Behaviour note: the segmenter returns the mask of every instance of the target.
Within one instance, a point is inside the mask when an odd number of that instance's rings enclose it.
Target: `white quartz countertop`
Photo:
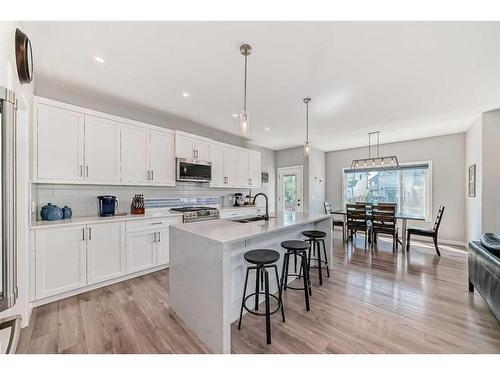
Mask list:
[[[263,220],[249,223],[240,223],[225,219],[214,220],[190,223],[177,224],[172,226],[188,232],[216,241],[224,243],[228,243],[247,239],[260,236],[287,228],[293,227],[326,219],[330,219],[331,215],[308,213],[288,213],[278,212],[272,214],[268,222]]]
[[[108,217],[91,216],[87,217],[80,217],[76,218],[53,221],[36,221],[32,223],[31,228],[36,230],[37,229],[76,225],[94,224],[139,220],[159,218],[172,217],[182,217],[182,213],[171,213],[162,211],[162,213],[157,213],[153,212],[142,215],[134,215],[128,214],[124,216],[119,216],[119,215]]]

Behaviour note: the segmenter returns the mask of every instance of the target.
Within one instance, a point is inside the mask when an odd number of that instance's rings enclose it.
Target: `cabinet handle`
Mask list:
[[[89,177],[89,168],[87,164],[86,169],[86,177]]]
[[[153,242],[156,243],[157,242],[156,238],[157,234],[157,232],[152,233],[154,234]]]
[[[154,180],[154,171],[151,171],[151,180]]]
[[[82,228],[82,241],[85,241],[85,228]]]
[[[83,165],[81,165],[79,166],[80,170],[80,177],[83,177]]]
[[[88,229],[88,239],[91,240],[92,240],[92,229],[90,226]]]
[[[163,223],[161,222],[153,222],[155,223],[151,223],[151,225],[159,225]]]
[[[195,150],[194,149],[192,150],[193,160],[195,157]]]
[[[161,242],[161,232],[158,232],[158,242]]]

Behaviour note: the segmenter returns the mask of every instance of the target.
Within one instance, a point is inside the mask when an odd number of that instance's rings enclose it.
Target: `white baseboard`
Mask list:
[[[31,318],[31,311],[33,307],[37,307],[43,305],[59,300],[83,293],[113,284],[117,283],[150,273],[159,271],[165,269],[169,267],[169,265],[162,265],[156,267],[123,276],[84,287],[69,291],[63,293],[33,301],[30,304],[30,310],[29,315]]]

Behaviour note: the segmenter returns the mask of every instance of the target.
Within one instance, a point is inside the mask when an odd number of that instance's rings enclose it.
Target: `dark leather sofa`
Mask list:
[[[490,233],[486,233],[481,236],[481,241],[473,241],[469,242],[468,261],[469,287],[469,291],[473,292],[475,288],[481,295],[487,303],[495,316],[500,322],[500,236]]]

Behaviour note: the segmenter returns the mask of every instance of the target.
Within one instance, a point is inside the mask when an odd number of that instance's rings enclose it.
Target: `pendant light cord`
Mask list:
[[[308,119],[309,121],[308,110],[309,102],[306,102],[306,141],[309,142],[309,128]]]
[[[243,109],[245,114],[246,114],[247,108],[247,57],[249,56],[245,55],[244,58],[244,67],[245,71],[244,78],[244,104]]]

